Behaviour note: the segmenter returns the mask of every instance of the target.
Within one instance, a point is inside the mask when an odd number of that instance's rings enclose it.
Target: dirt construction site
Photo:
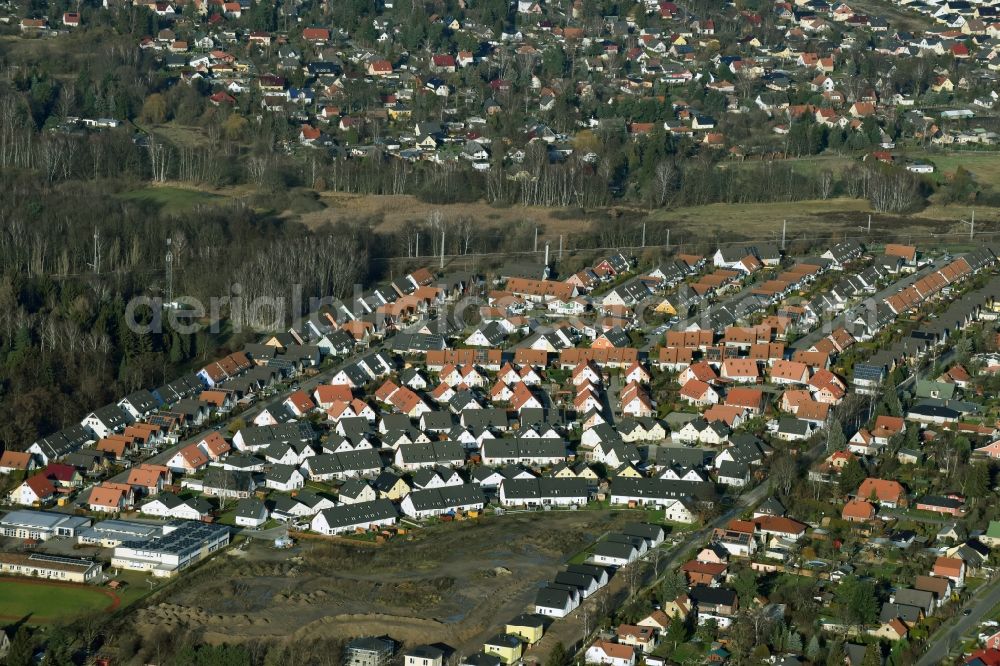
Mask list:
[[[635,512],[589,511],[573,512],[538,512],[485,517],[468,522],[441,524],[416,530],[380,545],[337,540],[304,539],[291,550],[275,550],[269,542],[257,542],[244,549],[233,549],[183,578],[134,614],[135,630],[141,634],[197,628],[208,642],[341,638],[385,634],[408,644],[443,642],[465,655],[482,649],[482,641],[503,628],[504,622],[529,608],[540,585],[555,574],[566,561],[601,537],[604,533],[641,518]]]

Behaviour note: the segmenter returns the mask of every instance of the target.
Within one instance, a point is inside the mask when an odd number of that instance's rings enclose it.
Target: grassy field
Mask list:
[[[19,620],[28,616],[28,623],[39,624],[69,619],[88,613],[105,610],[111,606],[113,599],[99,588],[81,585],[59,584],[48,584],[43,581],[28,580],[0,579],[0,618],[7,620]]]
[[[941,180],[952,175],[960,165],[967,170],[983,185],[990,185],[997,186],[1000,182],[1000,153],[994,152],[963,151],[961,152],[939,153],[922,153],[919,157],[933,163],[937,168],[936,174]]]
[[[724,203],[690,207],[684,207],[655,211],[650,214],[650,221],[677,221],[693,225],[726,226],[730,228],[751,224],[756,228],[760,225],[769,226],[770,230],[780,230],[782,219],[808,221],[818,216],[851,212],[866,213],[870,210],[868,202],[857,199],[839,198],[835,199],[769,203],[727,204]]]
[[[215,205],[226,201],[225,197],[194,189],[170,186],[161,186],[157,187],[148,187],[121,194],[120,198],[127,200],[152,202],[159,205],[162,211],[168,213],[186,211],[200,205]]]

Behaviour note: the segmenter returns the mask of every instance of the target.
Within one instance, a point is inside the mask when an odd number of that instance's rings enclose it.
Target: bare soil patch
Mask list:
[[[480,649],[483,640],[500,629],[507,620],[528,609],[540,584],[553,576],[567,559],[593,542],[605,532],[640,518],[632,511],[585,511],[515,514],[425,528],[375,549],[307,539],[290,551],[276,551],[266,545],[252,546],[240,557],[221,557],[190,575],[157,603],[135,611],[135,629],[145,636],[161,627],[170,631],[197,627],[210,642],[280,639],[350,638],[355,636],[386,634],[408,643],[444,642],[467,654]]]

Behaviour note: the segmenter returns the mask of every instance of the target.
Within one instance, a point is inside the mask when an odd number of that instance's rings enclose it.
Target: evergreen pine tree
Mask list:
[[[805,653],[806,658],[813,662],[815,662],[819,657],[821,653],[821,645],[817,634],[813,634],[813,635],[806,646]]]

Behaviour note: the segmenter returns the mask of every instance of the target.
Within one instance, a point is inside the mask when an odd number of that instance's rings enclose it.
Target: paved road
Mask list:
[[[770,488],[766,481],[739,496],[735,505],[704,526],[692,532],[686,533],[683,540],[667,548],[665,557],[660,563],[661,578],[667,572],[677,568],[693,546],[702,544],[709,538],[716,528],[722,527],[748,509],[754,507],[768,496]],[[586,644],[581,618],[582,611],[578,609],[569,616],[557,621],[558,631],[550,630],[542,640],[528,651],[525,656],[526,660],[541,663],[545,662],[551,649],[557,640],[565,645]],[[622,583],[623,576],[620,572],[612,578],[614,597],[614,605],[623,606],[631,602]],[[801,456],[801,462],[804,467],[809,467],[824,451],[824,446],[821,442]],[[649,581],[638,592],[639,596],[659,584],[659,579]],[[594,604],[588,605],[591,621],[594,616]]]
[[[930,264],[911,274],[905,276],[873,294],[848,310],[855,310],[869,302],[878,302],[915,282],[937,268],[938,259]],[[845,325],[846,311],[826,322],[821,322],[816,329],[803,336],[789,346],[793,350],[806,349],[814,344],[837,328]]]
[[[530,647],[523,657],[529,663],[544,664],[555,645],[558,641],[565,646],[579,645],[584,647],[587,643],[584,617],[586,613],[592,631],[601,595],[593,595],[567,617],[557,620],[538,643]],[[768,487],[766,483],[754,488],[741,496],[733,507],[698,530],[686,534],[683,540],[675,544],[661,546],[663,558],[658,566],[662,576],[666,572],[677,568],[693,546],[705,542],[716,528],[723,526],[748,508],[756,505],[767,495]],[[625,573],[618,571],[612,577],[603,595],[607,595],[606,608],[626,607],[631,601]],[[636,594],[640,595],[659,584],[659,579],[654,579],[650,569]],[[654,551],[649,551],[642,559],[651,560]]]
[[[986,614],[994,607],[1000,603],[1000,579],[995,579],[980,589],[970,602],[965,604],[965,608],[970,611],[969,615],[961,615],[945,624],[932,637],[924,652],[923,656],[917,661],[916,666],[934,666],[945,662],[953,648],[957,647],[963,636],[973,631],[981,621],[987,619]]]
[[[664,572],[680,564],[681,557],[687,553],[692,546],[705,540],[715,529],[723,526],[747,509],[755,506],[763,500],[768,495],[770,488],[766,479],[762,483],[740,496],[734,506],[704,527],[694,532],[689,533],[686,539],[677,545],[663,567]],[[803,468],[809,468],[825,451],[825,443],[820,442],[808,451],[803,453],[799,461]]]

